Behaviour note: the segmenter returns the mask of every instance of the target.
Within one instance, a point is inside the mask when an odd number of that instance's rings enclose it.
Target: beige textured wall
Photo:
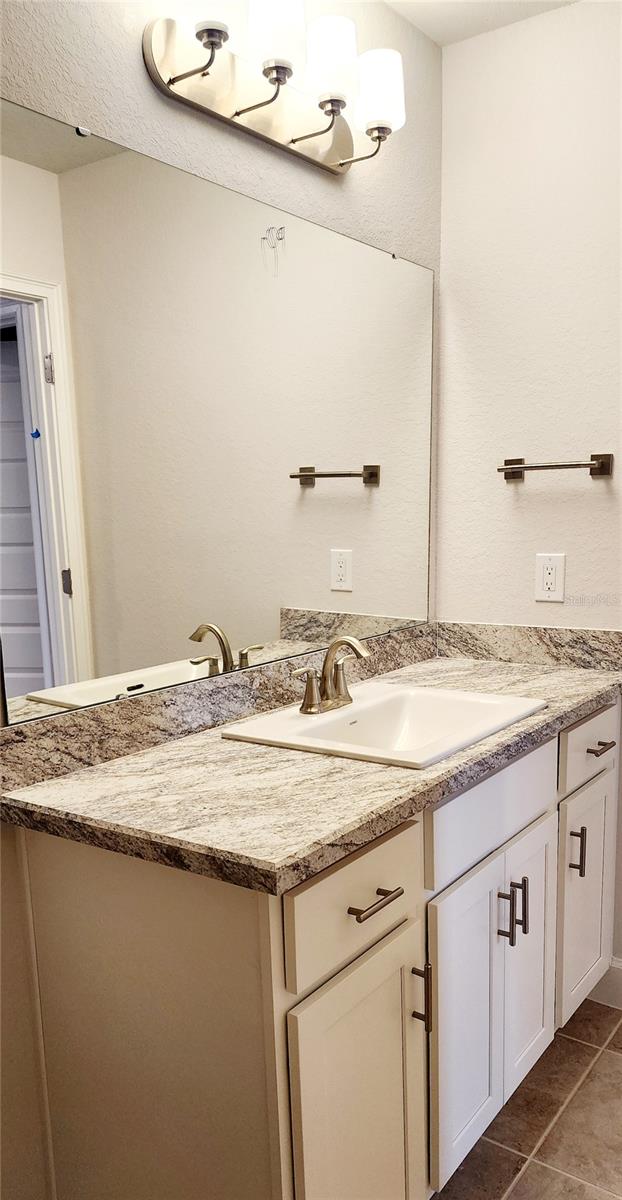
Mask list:
[[[36,167],[2,156],[0,160],[0,190],[1,204],[0,227],[0,266],[3,273],[20,276],[48,283],[62,283],[64,279],[64,258],[58,177]]]
[[[622,622],[622,410],[620,390],[620,5],[585,1],[446,48],[443,57],[443,144],[441,374],[438,493],[438,616],[448,620],[621,628]],[[504,457],[522,456],[531,461],[583,458],[605,450],[619,454],[613,481],[591,480],[587,472],[530,474],[524,484],[508,485],[494,470]],[[534,602],[535,553],[567,552],[566,603]]]
[[[170,102],[157,92],[146,73],[140,52],[144,24],[158,15],[205,17],[205,4],[176,0],[158,5],[151,0],[4,0],[2,7],[2,93],[5,98],[66,121],[89,126],[93,132],[334,229],[362,239],[433,268],[438,266],[440,223],[441,51],[436,45],[383,4],[370,0],[336,3],[308,0],[308,15],[326,8],[347,13],[356,19],[361,51],[373,46],[396,45],[404,56],[409,121],[376,162],[364,164],[340,180]],[[238,10],[242,0],[232,0],[232,10]]]

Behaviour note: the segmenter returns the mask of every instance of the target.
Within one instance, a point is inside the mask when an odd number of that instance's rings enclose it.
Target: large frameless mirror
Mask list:
[[[201,678],[321,647],[340,631],[367,637],[427,618],[433,281],[429,270],[18,106],[2,102],[2,252],[0,290],[1,629],[9,720],[18,721]]]

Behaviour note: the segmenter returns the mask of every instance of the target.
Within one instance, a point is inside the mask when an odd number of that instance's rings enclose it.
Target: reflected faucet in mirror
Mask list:
[[[209,676],[228,673],[237,669],[245,669],[251,665],[249,657],[252,651],[260,651],[264,649],[263,645],[256,644],[244,647],[238,651],[238,663],[234,665],[232,649],[229,640],[223,630],[215,624],[207,623],[199,626],[190,636],[190,640],[201,642],[208,633],[213,633],[219,643],[220,653],[220,658],[213,656],[204,656],[189,660],[195,666],[207,662],[209,666]],[[220,665],[222,660],[222,670]]]
[[[228,673],[235,670],[231,645],[225,633],[219,626],[209,623],[198,625],[196,630],[191,634],[189,640],[201,643],[208,633],[212,633],[218,641],[222,663],[221,673]],[[210,660],[211,656],[205,656],[190,660],[193,666]],[[212,673],[219,673],[217,669]],[[210,662],[210,675],[212,671]]]
[[[320,677],[315,668],[303,668],[293,673],[295,677],[306,677],[305,695],[300,710],[304,715],[321,713],[353,703],[348,689],[345,673],[345,662],[352,657],[363,659],[370,657],[370,651],[356,637],[345,635],[333,640],[327,649]],[[351,653],[339,654],[344,647]]]

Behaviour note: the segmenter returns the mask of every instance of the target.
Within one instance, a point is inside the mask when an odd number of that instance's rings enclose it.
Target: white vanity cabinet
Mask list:
[[[428,906],[429,953],[432,970],[433,990],[430,1077],[430,1161],[432,1186],[441,1189],[554,1036],[557,816],[555,812],[538,820],[432,900]]]
[[[618,705],[606,709],[562,734],[560,738],[560,791],[574,785],[577,789],[561,801],[559,812],[559,922],[557,948],[557,1023],[563,1026],[610,966],[612,951],[615,877],[616,833],[619,783],[617,760],[619,740],[620,714]]]
[[[287,1012],[295,1190],[296,1200],[423,1200],[427,1192],[427,1036],[424,1018],[430,995],[425,982],[426,940],[423,886],[423,839],[421,822],[407,822],[402,828],[284,897],[286,979],[290,990],[308,988],[331,971],[333,976]],[[342,969],[343,961],[355,959]]]

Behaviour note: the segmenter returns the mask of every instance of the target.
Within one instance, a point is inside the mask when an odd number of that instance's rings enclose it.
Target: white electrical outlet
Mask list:
[[[545,602],[563,602],[565,594],[565,569],[566,557],[565,553],[543,554],[545,553],[536,554],[535,593],[535,600]]]
[[[352,550],[331,549],[330,555],[331,565],[331,591],[346,591],[350,592],[353,590],[352,579]]]

